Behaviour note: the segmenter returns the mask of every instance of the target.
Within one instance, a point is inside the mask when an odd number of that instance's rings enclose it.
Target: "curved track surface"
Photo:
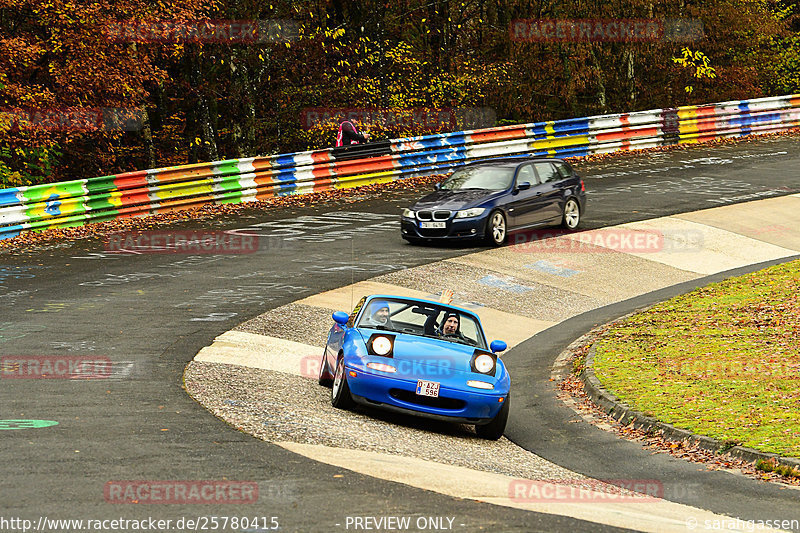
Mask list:
[[[233,430],[199,407],[180,388],[183,366],[218,335],[248,318],[302,297],[384,273],[472,252],[474,248],[409,248],[399,239],[397,213],[417,191],[340,206],[330,204],[304,210],[277,210],[214,223],[215,230],[249,227],[262,235],[258,254],[191,256],[102,253],[102,246],[83,243],[42,248],[23,254],[3,254],[0,269],[0,356],[89,356],[109,358],[112,370],[107,379],[35,380],[3,379],[0,383],[0,419],[41,419],[59,422],[50,428],[2,430],[4,475],[0,483],[4,497],[3,517],[66,519],[141,518],[174,519],[202,516],[276,516],[283,531],[344,530],[347,516],[454,516],[453,530],[603,530],[602,526],[562,517],[513,510],[438,495],[314,462]],[[586,227],[599,227],[798,191],[800,162],[794,138],[775,138],[589,163],[577,164],[591,193]],[[127,505],[108,503],[103,491],[107,482],[123,480],[225,480],[250,480],[259,483],[258,503],[247,505]],[[513,440],[529,440],[530,450],[589,475],[628,477],[596,452],[597,441],[577,433],[573,441],[558,423],[566,415],[556,412],[531,425],[517,415],[508,431]],[[523,346],[510,355],[517,382],[529,379],[530,387],[542,387],[534,367],[554,352],[540,351],[530,366],[518,358]],[[577,319],[551,335],[553,345],[582,333]],[[608,437],[609,458],[630,446]]]

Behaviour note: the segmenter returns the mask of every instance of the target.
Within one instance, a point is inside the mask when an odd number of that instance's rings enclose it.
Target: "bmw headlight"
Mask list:
[[[487,374],[493,371],[495,363],[494,358],[486,354],[482,354],[475,358],[474,363],[475,368],[478,372],[482,373]]]
[[[372,348],[374,352],[378,355],[383,356],[387,354],[391,351],[392,347],[392,342],[386,337],[382,336],[378,336],[373,339],[372,344]]]
[[[470,218],[477,217],[483,214],[486,208],[472,208],[469,209],[457,211],[455,218],[457,219],[462,218]]]
[[[407,208],[403,210],[402,215],[403,218],[407,218],[414,219],[416,214],[413,210]]]

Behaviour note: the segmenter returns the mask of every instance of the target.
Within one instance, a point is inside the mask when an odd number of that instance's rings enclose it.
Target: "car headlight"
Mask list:
[[[455,218],[470,218],[479,216],[485,212],[485,208],[472,208],[469,209],[457,211]]]
[[[475,358],[474,363],[475,368],[478,372],[486,374],[491,373],[494,367],[495,361],[491,356],[486,354],[482,354]]]
[[[372,348],[374,352],[378,355],[383,356],[387,354],[391,351],[392,347],[392,343],[387,337],[379,336],[374,338],[372,342]]]
[[[402,215],[403,218],[409,218],[414,219],[416,214],[413,210],[407,208],[403,210]]]
[[[467,385],[471,387],[483,389],[490,390],[494,389],[494,385],[490,383],[482,381],[472,380],[467,381]]]

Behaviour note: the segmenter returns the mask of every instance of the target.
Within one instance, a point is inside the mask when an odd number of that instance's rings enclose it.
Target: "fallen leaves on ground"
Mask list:
[[[338,189],[331,189],[319,192],[276,197],[267,200],[229,204],[208,204],[190,209],[149,215],[141,217],[131,217],[67,228],[51,228],[44,231],[27,231],[13,238],[0,240],[0,251],[13,251],[41,245],[92,238],[99,238],[121,232],[148,230],[180,222],[198,221],[270,210],[278,208],[301,208],[334,203],[345,204],[370,199],[376,199],[390,192],[398,192],[417,189],[442,180],[445,176],[441,174],[403,179],[381,184],[366,185],[354,188]]]
[[[622,438],[640,443],[644,448],[656,453],[668,453],[674,457],[701,464],[710,470],[728,470],[737,471],[750,477],[764,481],[778,482],[789,485],[800,486],[800,478],[784,476],[774,472],[767,473],[756,468],[754,464],[728,455],[715,453],[701,448],[690,441],[677,441],[666,438],[662,432],[653,433],[644,429],[637,429],[631,424],[624,424],[611,417],[600,407],[593,403],[586,393],[583,381],[573,372],[556,384],[559,398],[563,400],[570,397],[573,401],[573,408],[577,410],[584,420],[591,424],[614,433]],[[577,357],[584,356],[588,348],[583,346],[572,352]]]

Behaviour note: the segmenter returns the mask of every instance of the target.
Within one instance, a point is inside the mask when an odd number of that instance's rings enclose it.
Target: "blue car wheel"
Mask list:
[[[477,425],[475,427],[477,435],[485,439],[492,440],[497,440],[503,436],[507,421],[509,412],[510,394],[506,396],[503,406],[493,420],[487,424],[481,425]]]
[[[331,400],[333,407],[341,409],[350,409],[355,405],[350,392],[345,371],[344,358],[340,357],[337,362],[336,368],[332,385]]]

